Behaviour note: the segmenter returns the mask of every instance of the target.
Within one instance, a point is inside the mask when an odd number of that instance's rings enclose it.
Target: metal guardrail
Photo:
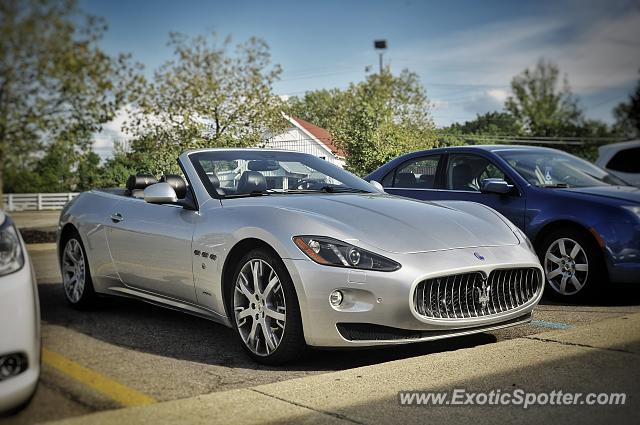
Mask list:
[[[18,211],[61,210],[65,204],[80,193],[74,192],[69,193],[12,193],[3,195],[3,209],[9,212]]]

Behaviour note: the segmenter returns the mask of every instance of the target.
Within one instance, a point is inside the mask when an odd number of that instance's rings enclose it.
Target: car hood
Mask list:
[[[501,217],[494,211],[482,205],[469,202],[454,201],[446,202],[425,202],[379,194],[334,194],[332,195],[294,195],[259,197],[260,204],[304,215],[331,226],[352,239],[357,239],[384,251],[398,253],[412,253],[462,248],[516,245],[520,243],[513,232]],[[317,235],[311,227],[305,234]]]
[[[640,203],[640,188],[629,186],[597,186],[595,187],[575,188],[561,189],[569,192],[585,194],[595,196],[602,197],[624,201],[628,201],[634,204]]]

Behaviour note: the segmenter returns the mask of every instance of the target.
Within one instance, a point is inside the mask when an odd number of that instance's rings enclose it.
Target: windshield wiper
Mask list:
[[[545,184],[539,185],[539,187],[550,188],[569,188],[569,185],[566,183],[553,183],[549,184]]]
[[[272,193],[285,194],[298,194],[321,193],[372,193],[363,189],[349,188],[344,188],[332,186],[324,186],[318,189],[288,189],[284,191],[280,192],[274,192]]]
[[[251,197],[264,196],[271,195],[271,193],[267,191],[260,191],[256,190],[249,193],[233,194],[228,194],[223,197],[226,198],[234,198]]]
[[[323,186],[320,190],[321,192],[332,193],[369,193],[371,192],[361,189],[359,189],[347,187],[341,188],[342,187],[328,186]]]

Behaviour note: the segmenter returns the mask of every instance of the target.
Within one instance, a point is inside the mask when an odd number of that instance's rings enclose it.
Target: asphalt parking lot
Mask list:
[[[312,351],[294,367],[270,368],[252,363],[242,351],[231,330],[211,322],[132,300],[105,298],[102,307],[90,312],[79,312],[69,308],[65,302],[56,268],[54,247],[45,245],[30,251],[38,276],[43,326],[43,346],[45,351],[41,383],[32,403],[26,410],[16,416],[2,420],[8,424],[25,424],[59,419],[122,407],[122,400],[140,395],[148,397],[149,402],[181,399],[214,392],[243,388],[318,374],[455,350],[459,350],[538,333],[551,329],[566,329],[640,311],[640,293],[630,287],[617,287],[618,293],[605,299],[598,305],[557,305],[547,301],[537,309],[534,320],[531,324],[465,338],[384,349],[349,351]],[[97,390],[92,373],[119,387],[111,393]],[[69,363],[61,365],[47,353],[60,356]],[[89,372],[77,374],[77,366]]]
[[[245,389],[316,375],[397,361],[436,357],[441,353],[471,351],[475,347],[486,346],[547,331],[563,331],[640,312],[640,289],[627,286],[611,285],[612,290],[595,305],[562,305],[546,300],[537,309],[531,324],[464,338],[389,348],[352,351],[311,351],[296,365],[279,368],[271,368],[254,364],[242,351],[231,330],[211,322],[132,300],[108,298],[95,311],[79,312],[68,307],[62,293],[53,244],[30,245],[30,252],[37,274],[41,304],[43,343],[43,367],[40,385],[32,403],[18,415],[0,420],[4,424],[29,424],[74,417],[96,412],[181,399],[231,390]]]

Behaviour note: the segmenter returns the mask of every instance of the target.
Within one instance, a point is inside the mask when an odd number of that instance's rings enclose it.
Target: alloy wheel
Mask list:
[[[589,270],[588,258],[584,249],[579,243],[572,239],[566,238],[560,238],[550,244],[545,254],[544,261],[544,267],[547,280],[552,288],[561,295],[573,295],[581,291],[587,281]]]
[[[275,270],[265,261],[261,259],[251,259],[244,264],[239,273],[234,287],[234,309],[236,325],[243,342],[254,354],[261,356],[267,356],[277,349],[283,337],[286,323],[286,306],[283,286]]]
[[[82,248],[80,244],[74,237],[68,240],[63,253],[62,264],[63,285],[66,295],[70,302],[75,303],[79,302],[84,292],[86,276],[86,269],[85,260]]]

